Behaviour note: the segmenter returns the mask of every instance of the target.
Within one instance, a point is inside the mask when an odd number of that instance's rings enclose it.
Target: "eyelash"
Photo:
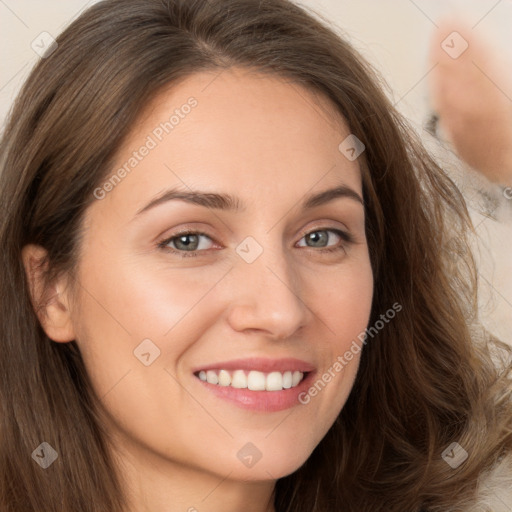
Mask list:
[[[174,249],[168,246],[169,243],[178,238],[189,235],[195,235],[204,236],[214,241],[210,236],[204,233],[190,230],[188,230],[173,235],[173,236],[164,240],[158,244],[158,248],[184,258],[189,257],[195,257],[205,250],[185,251]],[[336,234],[347,244],[351,244],[355,242],[353,236],[349,233],[338,229],[330,228],[321,228],[303,233],[301,239],[310,234],[325,231],[329,231]],[[326,253],[333,253],[344,249],[346,248],[342,245],[332,247],[328,248],[318,249],[317,252]],[[311,249],[316,249],[313,247],[308,247]]]

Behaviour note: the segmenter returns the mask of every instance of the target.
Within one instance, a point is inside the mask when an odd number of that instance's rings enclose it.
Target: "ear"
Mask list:
[[[49,262],[42,262],[47,253],[43,247],[32,244],[28,244],[22,248],[22,258],[30,290],[32,304],[39,320],[44,330],[50,339],[57,342],[67,342],[75,340],[75,332],[72,324],[69,293],[66,280],[62,278],[46,287],[43,278],[43,270],[47,268]]]

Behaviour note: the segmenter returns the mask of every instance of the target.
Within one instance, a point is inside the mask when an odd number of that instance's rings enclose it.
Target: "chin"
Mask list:
[[[236,459],[234,463],[232,458],[224,459],[224,463],[221,468],[218,458],[215,465],[215,472],[224,476],[230,473],[230,479],[246,481],[274,481],[289,475],[293,473],[301,467],[311,455],[311,451],[297,450],[297,446],[285,446],[281,445],[280,450],[270,446],[258,453],[250,444],[245,451],[247,455],[235,453]]]

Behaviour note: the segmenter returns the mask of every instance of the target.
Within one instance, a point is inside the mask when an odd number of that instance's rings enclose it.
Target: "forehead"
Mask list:
[[[148,104],[131,130],[115,161],[111,175],[124,168],[122,183],[108,193],[105,205],[122,197],[124,204],[132,204],[132,210],[137,210],[144,200],[171,186],[177,186],[224,191],[243,196],[266,198],[303,195],[306,191],[344,183],[361,192],[359,162],[347,160],[338,147],[351,132],[344,120],[327,98],[280,77],[237,68],[222,71],[197,73],[163,90]]]

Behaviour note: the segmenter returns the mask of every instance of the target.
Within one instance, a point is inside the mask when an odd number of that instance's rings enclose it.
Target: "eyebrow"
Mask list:
[[[245,211],[246,207],[237,197],[227,194],[197,191],[185,191],[177,189],[170,189],[165,191],[142,208],[136,212],[137,216],[157,206],[172,200],[181,200],[193,204],[213,209],[237,212]],[[338,198],[345,198],[354,200],[364,206],[364,202],[361,196],[353,189],[345,185],[340,186],[323,191],[306,197],[302,203],[302,209],[305,210],[320,206]]]

